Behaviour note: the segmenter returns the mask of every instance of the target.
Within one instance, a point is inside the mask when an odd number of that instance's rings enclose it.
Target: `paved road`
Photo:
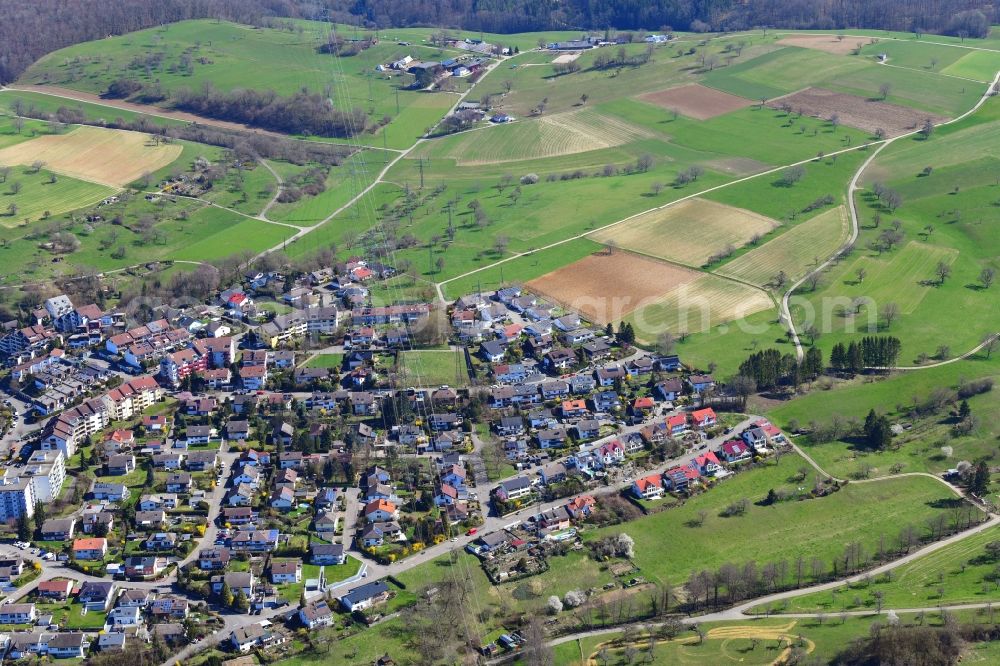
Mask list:
[[[397,574],[429,561],[452,550],[462,549],[481,535],[502,529],[507,525],[520,522],[537,513],[549,510],[564,505],[569,498],[536,504],[506,516],[487,516],[475,535],[471,536],[463,534],[443,543],[428,547],[424,551],[400,561],[387,565],[370,563],[368,571],[370,577],[378,578],[390,574]],[[715,449],[732,436],[722,435],[705,442],[704,448],[690,451],[679,457],[670,460],[645,472],[651,474],[679,465],[685,465],[699,455],[706,451]],[[616,485],[595,489],[587,493],[597,497],[621,492],[622,487]],[[620,433],[603,439],[598,442],[609,441],[618,437],[627,432],[638,431],[642,426],[631,426]],[[757,416],[750,416],[733,429],[742,430],[761,417]],[[480,499],[486,499],[480,491]]]

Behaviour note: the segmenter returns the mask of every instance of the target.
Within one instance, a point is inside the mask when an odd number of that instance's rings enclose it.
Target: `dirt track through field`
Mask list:
[[[877,129],[883,129],[888,137],[897,136],[920,128],[928,119],[935,124],[947,119],[924,111],[885,102],[819,88],[808,88],[801,91],[768,101],[768,106],[776,109],[789,104],[793,112],[828,120],[836,115],[842,124],[874,133]]]
[[[693,281],[700,276],[698,272],[619,250],[610,253],[597,253],[526,283],[529,289],[583,314],[588,320],[601,324],[620,320],[643,304],[656,300],[676,287]]]
[[[639,99],[667,109],[676,111],[685,116],[699,120],[705,120],[750,106],[754,102],[744,98],[697,84],[691,84],[639,95]]]

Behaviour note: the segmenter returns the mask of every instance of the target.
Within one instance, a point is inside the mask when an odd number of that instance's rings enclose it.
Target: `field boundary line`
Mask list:
[[[777,166],[724,183],[712,186],[686,195],[661,205],[637,212],[626,217],[610,223],[540,247],[517,253],[492,263],[442,281],[437,283],[439,297],[444,301],[442,287],[446,284],[458,280],[524,256],[529,256],[537,252],[547,250],[560,245],[587,237],[592,234],[606,230],[631,221],[638,217],[657,211],[665,209],[691,199],[757,178],[777,173],[794,166],[805,165],[818,161],[817,157],[814,156],[795,162]],[[881,142],[870,142],[859,146],[852,146],[825,154],[824,158],[856,151],[862,151]]]

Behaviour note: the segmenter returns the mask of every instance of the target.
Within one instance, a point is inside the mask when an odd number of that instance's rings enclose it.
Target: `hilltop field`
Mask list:
[[[573,38],[571,33],[480,36],[514,55],[486,54],[480,73],[412,90],[412,76],[375,69],[402,57],[438,61],[482,56],[425,28],[375,32],[306,21],[257,30],[225,22],[189,21],[62,49],[39,60],[0,100],[37,117],[66,108],[93,125],[115,118],[153,128],[184,124],[166,116],[177,93],[209,84],[223,92],[246,88],[290,96],[302,88],[328,95],[339,110],[358,109],[373,129],[339,141],[352,156],[328,168],[274,161],[198,198],[213,204],[212,218],[242,215],[241,225],[266,231],[243,245],[263,249],[306,230],[284,250],[297,259],[334,247],[344,256],[396,237],[394,256],[422,285],[435,285],[446,298],[507,283],[530,283],[559,304],[606,296],[572,275],[602,276],[595,253],[620,253],[602,284],[619,284],[630,305],[591,304],[584,312],[600,323],[630,320],[640,342],[654,343],[664,330],[683,338],[693,363],[733,371],[747,344],[789,346],[773,322],[751,340],[738,322],[778,319],[780,298],[790,285],[808,276],[854,236],[850,205],[858,206],[860,229],[852,250],[799,286],[789,312],[800,331],[817,311],[832,323],[816,343],[823,351],[877,327],[892,329],[913,362],[947,347],[966,351],[992,326],[987,289],[972,288],[997,255],[990,235],[993,139],[999,133],[994,99],[958,123],[943,125],[973,109],[1000,67],[1000,52],[976,42],[865,32],[843,36],[786,32],[677,36],[664,44],[631,43],[567,54],[537,50],[537,42]],[[30,132],[3,134],[0,162],[19,165],[36,153],[45,173],[24,174],[21,192],[4,195],[18,212],[2,220],[7,228],[77,210],[150,173],[162,177],[220,151],[188,144],[154,145],[140,133],[121,134],[115,149],[96,161],[80,150],[102,151],[97,128],[78,128],[55,135],[41,125]],[[481,121],[451,134],[437,123],[463,98],[509,117],[510,122]],[[158,101],[141,91],[122,101],[105,93],[122,78],[164,92]],[[171,241],[135,245],[134,258],[167,257],[175,253]],[[271,193],[321,182],[321,192],[289,203]],[[944,323],[971,307],[986,318],[956,333]],[[828,305],[857,299],[875,302],[847,316]],[[871,191],[876,184],[902,197],[890,211]],[[343,39],[360,46],[335,56],[324,52],[324,44]],[[888,328],[875,311],[887,302],[900,312]],[[639,286],[640,266],[669,277]],[[864,163],[860,187],[849,200],[848,184]],[[197,244],[185,243],[184,257],[204,257]],[[898,236],[889,247],[880,241],[888,224]],[[951,267],[947,279],[934,280],[939,264]],[[868,162],[884,140],[902,136]],[[42,187],[46,172],[59,173],[57,182]],[[164,237],[181,238],[161,224]],[[113,266],[104,258],[86,265]]]

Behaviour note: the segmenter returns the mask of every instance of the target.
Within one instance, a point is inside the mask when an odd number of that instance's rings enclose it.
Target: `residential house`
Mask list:
[[[330,544],[310,543],[311,562],[315,565],[336,565],[345,563],[347,558],[342,544]]]
[[[540,448],[544,449],[553,448],[560,448],[566,443],[566,432],[562,429],[545,429],[539,431],[536,435]]]
[[[704,429],[714,426],[717,422],[717,418],[716,414],[712,408],[706,408],[693,411],[691,415],[692,422],[695,427],[699,429]]]
[[[722,467],[715,453],[711,451],[708,451],[695,457],[688,465],[698,471],[701,476],[714,476]]]
[[[68,599],[73,587],[73,581],[65,579],[55,579],[51,580],[40,581],[36,589],[39,596],[48,599],[53,599],[57,601],[64,601]]]
[[[636,479],[633,484],[632,491],[635,496],[640,499],[652,500],[661,498],[664,494],[664,488],[663,481],[659,474],[655,474]]]
[[[77,596],[77,602],[83,604],[88,611],[97,611],[102,612],[109,609],[115,597],[116,591],[116,586],[111,581],[85,581],[81,586]]]
[[[72,549],[74,557],[78,560],[102,560],[107,553],[107,538],[93,537],[95,538],[87,538],[77,539],[73,542]]]
[[[299,560],[291,560],[289,561],[272,561],[270,568],[270,572],[271,582],[275,584],[292,583],[299,583],[302,579],[302,562]]]
[[[671,378],[671,379],[658,383],[654,388],[655,393],[663,400],[673,402],[679,399],[683,394],[684,387],[682,381],[678,378]]]
[[[48,541],[64,541],[73,537],[76,521],[74,517],[68,518],[51,518],[44,521],[41,530],[43,540]]]
[[[700,394],[705,391],[713,389],[715,385],[714,380],[711,375],[690,375],[687,380],[692,389],[696,394]]]
[[[338,599],[341,606],[348,612],[362,611],[385,601],[389,598],[389,588],[383,580],[369,582],[354,588]]]
[[[598,437],[600,433],[600,425],[599,421],[592,419],[584,419],[577,422],[574,426],[578,439],[583,440],[594,439]]]
[[[363,514],[368,522],[385,522],[397,519],[399,515],[398,509],[394,503],[386,500],[379,499],[366,504],[363,510]]]
[[[503,436],[515,436],[524,434],[525,430],[524,423],[520,416],[506,416],[501,418],[498,424],[496,424],[497,433]]]
[[[691,484],[698,482],[700,475],[698,471],[692,467],[688,466],[678,466],[667,470],[664,474],[664,481],[669,489],[675,491],[686,491]]]
[[[518,499],[529,495],[532,491],[531,480],[527,477],[519,476],[512,479],[503,481],[495,488],[493,492],[496,497],[504,502]]]
[[[332,626],[334,621],[334,615],[331,609],[325,600],[319,600],[310,603],[300,609],[298,615],[300,622],[309,630]]]
[[[740,440],[730,440],[723,443],[720,450],[723,460],[730,464],[734,464],[752,459],[752,453],[748,445]]]

